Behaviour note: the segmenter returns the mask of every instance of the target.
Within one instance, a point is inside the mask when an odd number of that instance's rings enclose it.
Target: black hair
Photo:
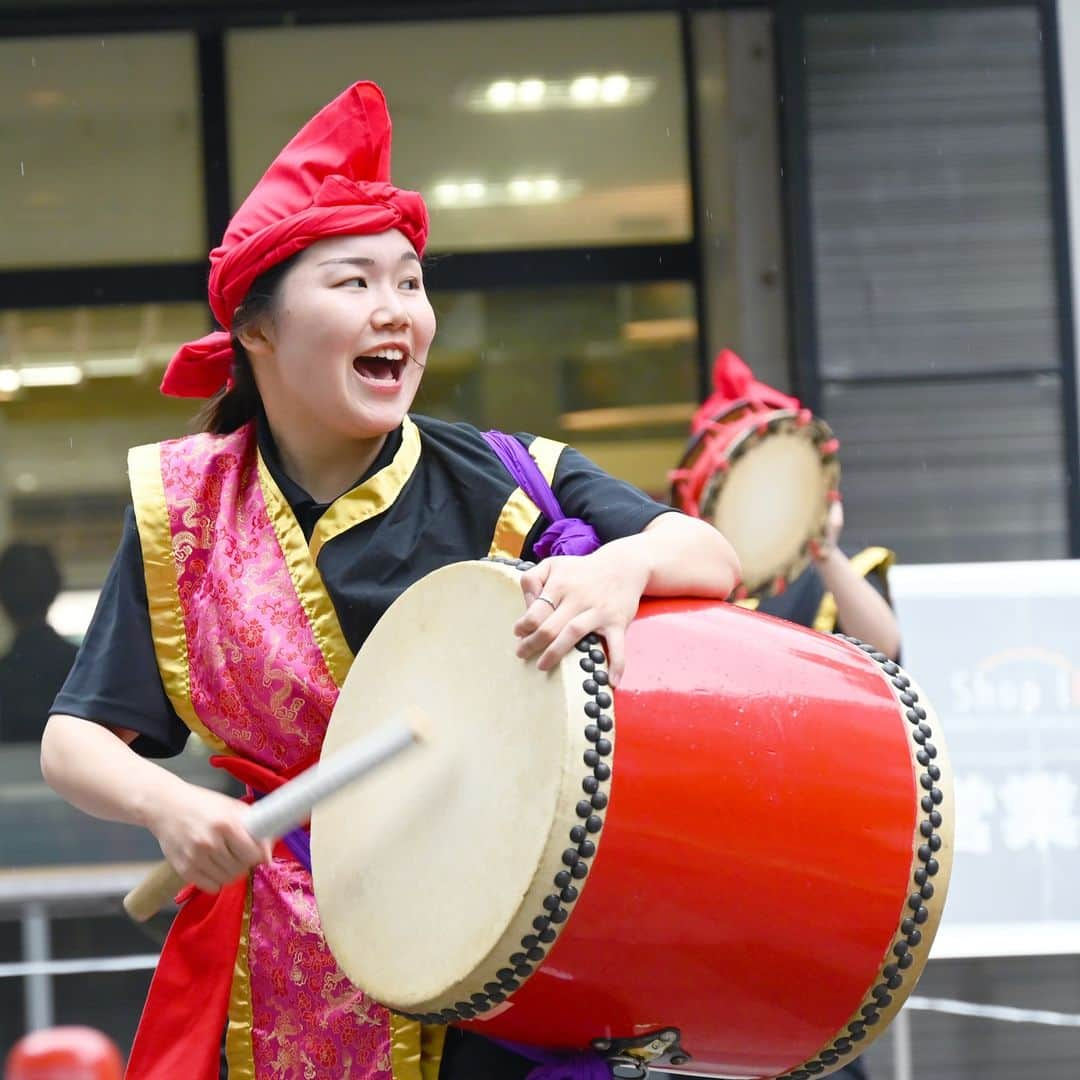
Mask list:
[[[13,621],[22,623],[43,620],[61,588],[62,579],[51,550],[45,545],[26,542],[12,542],[0,556],[0,602]]]
[[[251,287],[233,317],[231,343],[234,359],[232,367],[232,386],[219,391],[205,404],[196,417],[195,426],[200,430],[216,434],[225,434],[233,432],[255,417],[260,405],[260,398],[250,359],[239,338],[239,334],[258,320],[264,318],[274,318],[283,279],[302,252],[298,252],[273,266],[254,280]]]

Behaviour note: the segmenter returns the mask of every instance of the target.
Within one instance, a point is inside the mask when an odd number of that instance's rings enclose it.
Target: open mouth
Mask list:
[[[407,361],[407,356],[401,349],[386,349],[379,353],[354,357],[353,368],[361,378],[370,382],[390,386],[399,382]]]

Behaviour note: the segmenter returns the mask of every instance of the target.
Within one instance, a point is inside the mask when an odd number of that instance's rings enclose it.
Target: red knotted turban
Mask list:
[[[695,435],[730,406],[737,402],[744,401],[781,409],[802,409],[798,399],[784,394],[768,385],[757,381],[748,365],[730,349],[722,349],[715,359],[713,373],[714,392],[696,411],[691,421],[691,433]]]
[[[162,393],[183,397],[209,397],[228,384],[234,357],[228,333],[236,310],[259,275],[318,240],[337,235],[375,234],[397,228],[422,256],[428,233],[428,214],[421,195],[390,185],[391,122],[383,93],[373,82],[358,82],[314,115],[284,148],[232,218],[220,245],[210,253],[209,304],[222,329],[181,347],[168,365],[161,386]]]

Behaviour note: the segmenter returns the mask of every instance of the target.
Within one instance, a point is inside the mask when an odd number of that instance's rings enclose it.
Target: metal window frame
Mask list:
[[[696,7],[761,8],[768,4],[746,0],[704,5],[668,0],[591,0],[587,3],[557,0],[540,10],[524,11],[505,2],[465,0],[455,4],[428,2],[403,12],[392,9],[370,11],[330,4],[299,9],[281,1],[255,4],[236,0],[228,5],[166,7],[134,3],[129,8],[56,6],[52,10],[0,2],[0,38],[187,31],[197,36],[205,232],[208,250],[218,243],[231,216],[225,36],[230,30],[274,26],[313,26],[346,23],[427,21],[435,19],[471,20],[496,17],[524,19],[564,14],[668,13],[679,17],[688,131],[688,177],[695,216],[700,204],[696,166],[692,72],[687,67],[691,13]],[[684,242],[596,245],[580,248],[534,249],[438,254],[429,258],[429,284],[438,289],[518,288],[569,283],[688,281],[694,288],[699,317],[701,308],[699,231],[695,226],[693,238]],[[57,295],[71,304],[182,300],[199,301],[205,298],[206,263],[182,262],[0,270],[0,292],[5,307],[55,307]]]
[[[1080,418],[1070,263],[1063,107],[1056,0],[789,0],[551,0],[526,12],[509,0],[428,0],[408,9],[364,10],[339,2],[304,8],[286,0],[233,0],[225,4],[196,0],[177,6],[140,0],[106,6],[0,0],[0,37],[143,32],[183,30],[197,34],[206,236],[209,246],[216,244],[229,218],[229,163],[226,102],[225,35],[229,30],[262,26],[312,26],[338,23],[527,18],[557,15],[667,12],[679,16],[688,129],[688,169],[694,225],[694,237],[686,243],[465,253],[433,257],[429,275],[434,288],[507,288],[607,281],[688,281],[694,289],[699,326],[704,330],[703,232],[700,226],[701,196],[692,39],[693,13],[708,10],[770,10],[774,18],[782,180],[782,213],[787,252],[786,299],[790,336],[789,364],[797,392],[811,408],[819,411],[822,399],[809,189],[808,128],[802,21],[808,15],[826,13],[1027,7],[1037,10],[1041,29],[1053,243],[1067,484],[1068,551],[1080,558]],[[0,271],[0,291],[5,306],[38,307],[55,305],[58,295],[73,304],[203,299],[206,264],[186,263]],[[704,332],[699,335],[699,386],[704,397],[710,385]]]

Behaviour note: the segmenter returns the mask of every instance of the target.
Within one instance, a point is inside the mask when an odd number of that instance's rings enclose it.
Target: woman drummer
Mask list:
[[[80,656],[56,703],[42,742],[42,772],[56,790],[87,813],[148,828],[189,886],[156,971],[129,1064],[129,1076],[205,1080],[218,1076],[222,1054],[230,1077],[338,1077],[419,1080],[441,1075],[462,1078],[526,1076],[532,1063],[475,1036],[446,1035],[391,1015],[349,984],[330,956],[319,926],[302,833],[271,848],[246,834],[240,801],[187,784],[148,759],[178,753],[192,730],[220,752],[219,762],[255,792],[265,793],[317,759],[328,718],[350,661],[386,608],[410,584],[444,564],[496,554],[533,560],[548,551],[538,540],[547,525],[482,435],[472,427],[409,415],[436,328],[420,265],[429,222],[421,197],[389,184],[390,122],[381,91],[359,82],[324,108],[287,145],[238,211],[210,261],[209,302],[223,330],[181,348],[163,377],[165,394],[211,398],[203,433],[132,451],[129,461],[134,505]],[[587,519],[602,545],[588,555],[547,557],[522,576],[523,610],[513,628],[519,657],[550,670],[583,635],[597,631],[607,642],[613,684],[623,669],[623,636],[643,594],[726,597],[738,580],[735,553],[714,529],[653,502],[558,443],[518,436],[547,477],[566,515]]]

